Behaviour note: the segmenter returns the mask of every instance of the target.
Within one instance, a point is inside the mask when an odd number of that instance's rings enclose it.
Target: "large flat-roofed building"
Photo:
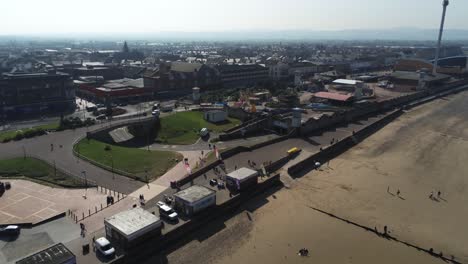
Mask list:
[[[354,95],[350,93],[344,94],[332,92],[318,92],[313,95],[313,101],[316,102],[321,102],[325,101],[333,105],[351,105],[354,99]]]
[[[26,257],[20,260],[16,261],[16,264],[76,264],[76,256],[66,247],[61,243],[56,244],[50,247],[40,251],[32,255]]]
[[[115,65],[103,65],[95,64],[97,65],[88,64],[88,65],[81,67],[73,69],[68,72],[72,73],[75,78],[77,78],[80,76],[101,76],[106,80],[113,80],[120,79],[124,77],[124,73],[123,69]]]
[[[232,191],[236,191],[237,192],[248,189],[251,187],[256,185],[258,181],[258,172],[254,170],[247,168],[243,167],[226,175],[226,187]]]
[[[3,73],[0,77],[0,117],[5,120],[46,115],[50,113],[58,114],[72,112],[75,108],[75,90],[72,79],[69,74],[52,71],[40,73]]]
[[[197,185],[194,185],[190,187],[179,192],[174,194],[175,200],[175,207],[178,212],[182,213],[189,216],[197,213],[201,211],[206,208],[216,205],[216,192],[213,190],[206,187]]]
[[[111,100],[112,102],[119,101],[126,101],[147,99],[148,100],[153,98],[153,93],[152,89],[144,87],[144,83],[142,78],[134,79],[125,78],[116,80],[108,81],[100,84],[93,81],[75,80],[75,84],[78,88],[77,92],[81,97],[96,101],[106,102],[107,100]]]
[[[140,243],[146,240],[161,235],[162,222],[159,217],[141,208],[137,207],[114,215],[104,220],[106,236],[114,245],[124,249],[136,246]]]
[[[261,65],[255,64],[251,64],[247,65],[219,65],[215,67],[219,72],[223,86],[229,87],[244,86],[251,86],[256,84],[259,82],[267,80],[269,77],[269,69]]]
[[[426,71],[415,72],[405,71],[396,71],[391,73],[390,79],[395,85],[400,86],[406,86],[416,88],[422,88],[418,86],[420,86],[423,81],[424,85],[424,88],[429,88],[444,84],[444,82],[449,81],[451,77],[448,75],[438,73],[435,75]]]
[[[191,93],[193,87],[198,87],[207,89],[214,88],[220,84],[219,76],[217,71],[211,67],[207,65],[199,63],[173,62],[160,64],[157,69],[149,69],[143,74],[144,82],[144,87],[152,89],[157,96],[158,93],[165,94],[170,93],[176,95],[187,94]]]

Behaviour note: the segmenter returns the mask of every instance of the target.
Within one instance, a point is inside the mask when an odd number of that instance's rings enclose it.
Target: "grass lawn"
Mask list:
[[[58,170],[56,172],[53,167],[46,163],[40,160],[33,158],[28,157],[24,158],[20,157],[21,158],[14,158],[10,159],[0,160],[0,177],[8,178],[9,177],[24,177],[33,181],[41,183],[45,183],[47,185],[55,185],[67,187],[85,187],[84,183],[81,181],[65,174]]]
[[[8,138],[11,139],[13,139],[18,132],[18,131],[22,131],[23,133],[30,130],[40,129],[47,130],[54,130],[59,128],[59,123],[57,122],[58,123],[53,123],[37,126],[30,128],[23,129],[17,130],[8,131],[0,132],[0,142]]]
[[[188,111],[186,112],[182,112],[161,118],[161,126],[158,133],[157,140],[167,144],[178,144],[182,145],[195,143],[199,137],[199,131],[203,128],[207,128],[211,131],[216,132],[221,132],[231,128],[240,124],[240,120],[228,118],[228,122],[218,125],[205,121],[202,112],[194,111]]]
[[[134,148],[129,148],[111,145],[92,139],[90,140],[84,139],[74,146],[74,148],[77,152],[89,159],[111,168],[113,162],[114,169],[123,171],[135,175],[142,181],[146,181],[146,175],[145,170],[148,170],[148,180],[156,179],[177,164],[176,159],[180,162],[183,158],[182,154],[170,151],[150,151]],[[106,146],[110,146],[110,150],[105,150]]]

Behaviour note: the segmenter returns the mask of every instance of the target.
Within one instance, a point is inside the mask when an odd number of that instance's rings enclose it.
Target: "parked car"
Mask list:
[[[291,155],[301,152],[301,149],[296,147],[294,147],[290,149],[287,151],[288,156],[289,155]]]
[[[219,182],[215,179],[211,179],[210,181],[210,185],[212,186],[216,186],[218,183]]]
[[[209,133],[208,129],[206,128],[202,128],[200,131],[200,136],[203,137],[207,136]]]
[[[220,189],[224,189],[225,188],[225,184],[223,182],[219,181],[217,185],[218,188]]]
[[[177,221],[178,219],[178,214],[170,207],[166,205],[164,205],[159,208],[159,210],[160,216],[165,218],[171,221]]]
[[[158,201],[157,204],[158,207],[161,207],[166,205],[164,202],[160,201]]]
[[[152,111],[152,115],[155,116],[159,116],[160,114],[160,110],[158,109],[156,109]]]
[[[109,257],[114,255],[115,254],[115,250],[112,246],[108,239],[104,237],[102,237],[95,240],[95,244],[96,250],[102,254],[103,255]]]
[[[8,225],[8,226],[0,228],[0,235],[9,236],[15,236],[19,235],[20,231],[20,227],[16,225]]]

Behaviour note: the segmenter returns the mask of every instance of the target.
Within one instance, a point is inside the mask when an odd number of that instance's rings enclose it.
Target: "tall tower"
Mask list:
[[[123,53],[129,53],[129,49],[128,45],[126,41],[124,41],[124,44],[122,50]]]
[[[442,37],[445,19],[446,11],[447,7],[449,4],[449,0],[443,0],[443,4],[442,2],[443,8],[442,17],[440,27],[438,39],[436,54],[433,67],[433,74],[435,75],[437,72],[438,60],[439,60],[441,44]]]

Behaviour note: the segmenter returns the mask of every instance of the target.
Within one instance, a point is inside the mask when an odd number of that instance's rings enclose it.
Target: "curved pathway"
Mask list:
[[[35,157],[43,160],[51,164],[56,164],[57,168],[76,176],[82,177],[85,175],[81,172],[85,171],[88,179],[95,181],[99,185],[123,193],[128,194],[144,185],[144,183],[130,179],[130,178],[116,174],[112,175],[112,173],[93,165],[78,158],[73,155],[73,146],[76,141],[86,135],[86,131],[99,128],[108,124],[99,124],[86,128],[82,128],[74,130],[68,130],[59,132],[55,132],[42,136],[29,139],[24,139],[20,141],[0,144],[0,159],[18,156],[23,156],[25,151],[27,156]],[[51,144],[55,145],[51,151]],[[58,147],[62,144],[62,148]]]

